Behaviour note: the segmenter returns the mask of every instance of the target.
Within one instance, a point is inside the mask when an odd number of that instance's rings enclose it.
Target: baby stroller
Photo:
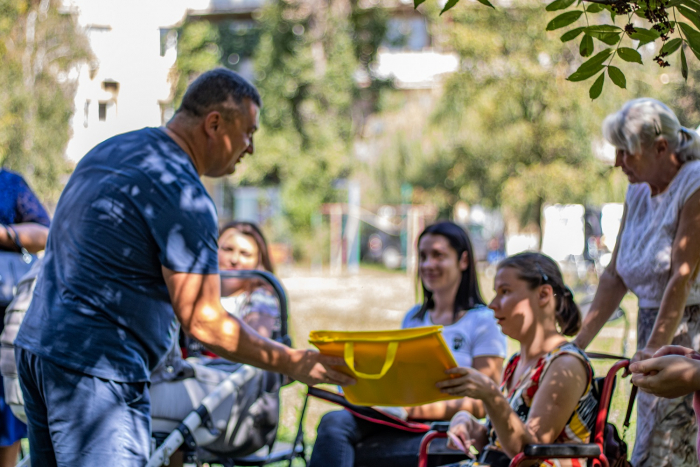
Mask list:
[[[196,362],[188,365],[191,371],[184,371],[165,385],[155,384],[151,387],[153,452],[147,466],[152,467],[168,465],[170,456],[178,450],[182,451],[185,466],[197,466],[204,462],[229,466],[260,466],[275,462],[288,461],[290,466],[294,458],[300,458],[306,463],[300,418],[296,438],[292,444],[276,443],[275,439],[278,417],[270,421],[272,411],[278,416],[277,394],[280,384],[269,384],[272,377],[281,382],[281,376],[246,365],[236,364],[220,359],[205,365]],[[292,345],[287,329],[287,301],[285,292],[278,280],[268,272],[253,270],[221,272],[222,280],[231,278],[256,279],[269,285],[278,299],[281,319],[279,329],[272,337],[285,345]],[[169,371],[180,373],[178,368]]]

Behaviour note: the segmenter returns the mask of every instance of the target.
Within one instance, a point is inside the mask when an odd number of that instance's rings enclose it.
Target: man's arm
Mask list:
[[[163,276],[169,291],[174,311],[184,331],[201,342],[208,348],[221,357],[287,375],[309,385],[324,383],[342,385],[352,384],[354,380],[350,377],[331,368],[331,366],[346,366],[342,358],[326,356],[309,350],[292,349],[276,342],[262,337],[240,320],[228,314],[220,304],[220,278],[218,274],[197,274],[176,272],[163,267]]]

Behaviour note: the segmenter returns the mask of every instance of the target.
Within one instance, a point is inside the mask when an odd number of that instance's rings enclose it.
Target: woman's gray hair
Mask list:
[[[700,135],[694,130],[682,127],[673,111],[658,100],[650,98],[640,98],[629,101],[617,112],[606,117],[602,126],[603,137],[616,148],[623,149],[631,153],[638,153],[642,148],[663,137],[668,143],[670,148],[676,155],[680,163],[700,159]]]

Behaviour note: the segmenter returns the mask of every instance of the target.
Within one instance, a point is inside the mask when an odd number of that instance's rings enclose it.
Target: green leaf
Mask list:
[[[566,32],[560,38],[562,42],[567,42],[572,40],[579,36],[586,28],[584,27],[579,27]]]
[[[614,84],[615,84],[621,88],[626,89],[626,79],[624,74],[619,68],[612,66],[608,66],[608,74]]]
[[[549,31],[555,30],[569,25],[573,23],[579,19],[583,12],[579,10],[573,11],[566,12],[558,16],[549,22],[546,27],[546,30]]]
[[[597,34],[592,34],[592,38],[593,37],[608,45],[616,45],[620,40],[620,33],[595,33]]]
[[[420,5],[426,1],[427,0],[414,0],[414,9],[417,9]]]
[[[625,61],[629,62],[633,62],[643,64],[641,54],[637,50],[630,48],[624,47],[620,47],[617,52],[618,56]]]
[[[686,23],[679,22],[678,24],[680,27],[686,38],[687,43],[691,50],[698,59],[700,59],[700,32],[699,32],[691,26]]]
[[[565,9],[572,5],[576,0],[556,0],[546,6],[546,11],[555,11]]]
[[[588,13],[594,13],[592,14],[598,13],[604,10],[605,9],[604,5],[595,3],[593,3],[586,9]]]
[[[648,43],[653,42],[661,36],[657,31],[653,30],[649,30],[639,27],[635,27],[635,32],[629,36],[634,40],[639,41],[638,48]]]
[[[495,8],[491,3],[489,0],[476,0],[480,3],[488,7],[495,9]]]
[[[672,54],[679,49],[682,44],[682,39],[678,38],[675,38],[665,43],[661,49],[660,53],[664,53],[668,55]]]
[[[606,32],[619,32],[623,29],[619,27],[614,25],[593,25],[595,26],[590,26],[586,27],[586,32],[590,34],[597,32],[605,33]]]
[[[589,90],[589,95],[592,100],[596,99],[601,95],[603,87],[605,77],[605,73],[601,73]]]
[[[683,48],[681,48],[681,69],[682,75],[687,82],[688,72],[688,68],[685,54]]]
[[[590,57],[594,50],[594,45],[592,37],[586,34],[584,34],[580,44],[580,52],[581,56],[586,57]]]
[[[678,6],[678,5],[682,4],[685,0],[672,0],[668,2],[665,7],[667,9]]]
[[[609,58],[612,53],[612,48],[608,48],[603,50],[582,64],[577,70],[577,72],[585,71],[602,66],[605,61]]]
[[[581,71],[579,69],[566,79],[572,82],[576,82],[583,81],[593,76],[605,68],[603,65],[599,65],[594,68],[589,69]]]
[[[700,1],[696,0],[681,0],[681,2],[680,3],[696,11],[700,11]]]
[[[678,6],[677,8],[680,13],[688,19],[694,24],[696,28],[700,29],[700,15],[694,11],[686,7],[682,6]]]
[[[457,4],[459,0],[448,0],[440,14],[441,15],[446,12]]]

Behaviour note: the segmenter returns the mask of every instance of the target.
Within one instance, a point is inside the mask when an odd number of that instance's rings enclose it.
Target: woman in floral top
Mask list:
[[[524,253],[507,258],[499,264],[495,280],[496,296],[489,305],[504,333],[520,343],[520,351],[509,360],[500,389],[491,380],[468,368],[457,368],[447,371],[453,377],[437,384],[447,394],[474,398],[483,401],[487,414],[487,423],[482,423],[464,411],[453,417],[449,433],[452,447],[464,449],[468,453],[472,444],[479,452],[480,465],[507,466],[510,460],[528,444],[583,443],[588,441],[595,419],[596,402],[591,392],[593,373],[590,362],[582,351],[564,338],[577,334],[581,324],[581,315],[570,290],[564,283],[558,266],[550,257],[537,253]],[[541,465],[576,467],[584,465],[586,461],[575,459],[545,461]],[[467,461],[459,465],[475,465],[473,461]]]

